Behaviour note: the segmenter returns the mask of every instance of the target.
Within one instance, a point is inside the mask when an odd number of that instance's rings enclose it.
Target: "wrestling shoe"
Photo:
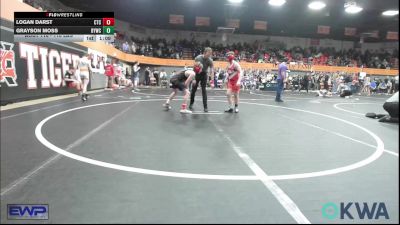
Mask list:
[[[192,111],[191,111],[187,109],[182,109],[181,108],[180,113],[185,114],[192,114]]]
[[[230,108],[224,111],[227,113],[233,113],[234,109],[233,111],[233,108]]]
[[[163,107],[167,110],[169,110],[173,107],[171,107],[170,104],[166,103],[162,105],[164,106]]]

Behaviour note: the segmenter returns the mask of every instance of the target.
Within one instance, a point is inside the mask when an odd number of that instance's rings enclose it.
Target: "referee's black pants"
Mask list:
[[[202,73],[196,74],[195,78],[196,84],[192,85],[191,96],[190,101],[190,105],[193,105],[195,98],[195,94],[197,90],[199,84],[201,81],[201,85],[203,100],[203,104],[204,108],[207,108],[207,95],[206,91],[207,79],[208,78],[206,73],[204,72],[200,72]]]

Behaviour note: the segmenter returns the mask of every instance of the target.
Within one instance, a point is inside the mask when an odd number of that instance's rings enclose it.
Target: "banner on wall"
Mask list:
[[[17,76],[15,66],[15,56],[14,43],[0,41],[0,87],[2,83],[3,83],[10,87],[18,86],[17,80]]]
[[[18,100],[23,100],[69,93],[75,92],[67,88],[63,76],[68,69],[76,67],[78,59],[86,53],[87,49],[82,46],[72,43],[35,43],[13,42],[13,32],[1,29],[0,54],[0,75],[1,97],[1,102],[10,102]],[[7,28],[13,29],[11,25]]]
[[[226,26],[232,28],[236,28],[237,30],[240,26],[240,20],[238,19],[227,19],[226,22]]]
[[[257,30],[262,30],[266,31],[267,29],[267,23],[268,22],[264,21],[255,20],[254,23],[254,29]]]
[[[210,26],[210,17],[196,17],[195,25],[198,26]]]
[[[344,35],[347,36],[355,36],[357,31],[357,29],[355,28],[349,27],[345,27]]]
[[[169,17],[169,23],[172,24],[184,24],[184,15],[182,15],[170,14]]]
[[[330,34],[330,26],[328,26],[318,25],[317,33],[320,34]]]
[[[386,39],[391,40],[398,40],[398,32],[388,31],[386,37]]]
[[[57,44],[41,43],[13,43],[1,41],[1,55],[7,56],[1,59],[1,84],[1,101],[8,100],[21,99],[45,96],[66,93],[72,91],[64,87],[66,86],[63,76],[69,69],[77,66],[77,62],[82,55],[84,51],[78,51],[55,45]],[[2,46],[11,46],[14,44],[13,48],[5,48]]]

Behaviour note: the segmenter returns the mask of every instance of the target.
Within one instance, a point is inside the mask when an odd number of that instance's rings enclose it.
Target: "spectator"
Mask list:
[[[112,62],[111,64],[111,60],[108,60],[107,64],[106,62],[105,70],[105,74],[107,78],[107,86],[106,90],[113,90],[114,71],[114,68]]]
[[[133,84],[133,88],[132,92],[139,91],[141,90],[138,89],[139,77],[140,65],[138,61],[136,61],[133,66],[132,71],[132,77],[131,77]]]
[[[386,82],[381,80],[379,85],[378,86],[379,91],[380,93],[384,93],[386,94],[387,92],[387,87],[388,89],[387,84]]]
[[[390,95],[388,94],[393,94],[394,92],[393,93],[394,83],[394,79],[390,79],[392,80],[388,80],[387,84],[388,88],[387,94]]]
[[[118,60],[116,59],[114,59],[113,67],[114,75],[114,80],[116,85],[120,88],[121,86],[122,68]]]
[[[303,82],[303,89],[305,89],[308,94],[309,90],[309,77],[306,73],[306,75],[304,75]]]
[[[127,41],[123,43],[122,48],[123,52],[128,53],[129,51],[129,45]]]
[[[371,93],[376,93],[377,89],[377,83],[375,79],[371,81],[370,85],[370,89]]]
[[[297,63],[298,68],[311,68],[312,65],[319,65],[357,67],[384,68],[398,68],[398,51],[397,49],[390,53],[386,51],[366,51],[363,53],[354,49],[335,51],[335,48],[319,48],[311,47],[303,49],[297,46],[286,50],[282,47],[267,48],[262,46],[259,41],[252,43],[235,43],[224,46],[221,44],[212,43],[211,46],[215,50],[212,55],[213,60],[223,60],[227,51],[234,50],[236,58],[241,61],[265,63],[267,62],[276,64],[277,61],[287,58]],[[145,40],[136,39],[132,37],[131,53],[166,58],[182,59],[185,50],[192,58],[201,53],[201,50],[211,42],[207,41],[201,43],[196,40],[194,35],[190,41],[184,39],[179,41],[168,42],[164,39],[153,39],[149,38]],[[125,35],[117,31],[115,44],[116,48],[121,49],[125,52],[129,52],[129,45],[124,39]]]
[[[150,84],[150,74],[151,72],[149,67],[146,67],[145,71],[145,75],[144,84],[145,86],[149,86]]]
[[[275,101],[278,102],[283,102],[283,100],[281,98],[281,94],[284,88],[284,82],[286,82],[286,74],[288,69],[286,63],[287,60],[286,59],[281,63],[279,64],[278,75],[278,82],[277,80],[278,86],[276,92],[276,96]]]
[[[156,81],[156,86],[159,86],[159,82],[160,78],[159,80],[160,76],[159,77],[160,73],[158,69],[159,68],[154,68],[153,73],[153,75]]]
[[[369,96],[371,95],[371,91],[370,86],[371,82],[370,77],[368,74],[364,79],[363,88],[361,91],[363,93],[365,93],[365,91],[368,95]]]
[[[160,79],[164,79],[167,78],[167,74],[164,69],[161,69],[160,75]]]
[[[131,49],[132,49],[132,53],[135,54],[136,54],[136,50],[137,48],[135,42],[132,42]]]

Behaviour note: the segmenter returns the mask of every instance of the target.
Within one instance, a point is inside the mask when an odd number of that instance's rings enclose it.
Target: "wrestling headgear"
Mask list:
[[[234,60],[235,58],[234,53],[232,52],[228,52],[227,55],[228,62],[229,60],[230,62]]]

